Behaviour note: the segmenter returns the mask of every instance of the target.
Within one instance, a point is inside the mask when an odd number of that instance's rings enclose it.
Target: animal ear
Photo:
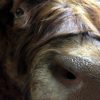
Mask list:
[[[14,21],[14,16],[12,12],[11,11],[13,4],[13,0],[1,0],[0,3],[0,35],[2,33],[6,33],[7,29],[8,26],[12,26]]]

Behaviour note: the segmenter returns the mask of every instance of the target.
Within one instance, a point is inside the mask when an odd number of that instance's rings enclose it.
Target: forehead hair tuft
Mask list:
[[[35,53],[37,52],[39,48],[43,46],[51,39],[55,36],[66,34],[71,34],[69,35],[84,33],[88,34],[90,37],[91,39],[91,36],[96,37],[100,39],[100,8],[99,4],[97,4],[95,0],[45,0],[46,1],[42,2],[36,5],[28,12],[27,17],[27,21],[25,24],[27,32],[26,33],[23,40],[23,34],[22,36],[21,40],[20,38],[21,44],[19,43],[17,51],[17,55],[20,55],[22,59],[27,58],[25,59],[27,62],[31,62],[34,57]],[[19,60],[20,62],[20,59]]]
[[[96,37],[100,37],[100,7],[98,3],[97,5],[97,1],[93,0],[50,0],[47,1],[42,3],[32,8],[28,15],[29,17],[29,21],[28,19],[26,26],[27,24],[29,26],[29,30],[31,30],[30,34],[31,33],[40,38],[46,36],[44,37],[48,37],[61,34],[62,33],[66,34],[73,33],[81,33],[86,32],[90,34],[92,36]]]

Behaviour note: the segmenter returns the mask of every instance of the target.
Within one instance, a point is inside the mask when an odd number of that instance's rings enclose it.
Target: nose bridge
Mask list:
[[[77,73],[75,74],[79,73],[77,74],[81,76],[86,76],[87,78],[87,76],[98,79],[100,80],[100,66],[99,62],[98,64],[92,60],[87,58],[84,58],[73,56],[68,55],[68,56],[57,57],[63,60],[64,62],[64,67],[67,69],[72,70],[70,71]]]

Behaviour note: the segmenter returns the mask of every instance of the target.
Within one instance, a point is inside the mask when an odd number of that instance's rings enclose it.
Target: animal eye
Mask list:
[[[24,10],[20,8],[19,7],[16,11],[15,15],[16,17],[20,17],[24,14]]]

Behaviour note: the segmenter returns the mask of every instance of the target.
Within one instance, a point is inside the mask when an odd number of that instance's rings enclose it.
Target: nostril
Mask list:
[[[82,87],[83,79],[83,75],[82,77],[81,72],[79,72],[76,68],[76,66],[74,62],[73,61],[72,63],[73,59],[69,57],[68,60],[66,56],[66,60],[64,57],[60,56],[56,56],[52,61],[49,68],[50,68],[51,71],[54,78],[63,85],[67,87],[72,89],[72,88],[76,87],[74,88],[80,88],[81,85]]]
[[[76,79],[76,77],[73,73],[68,71],[67,69],[64,75],[64,77],[65,79],[74,80]]]
[[[57,66],[56,68],[56,72],[55,75],[58,80],[59,81],[66,86],[75,86],[81,83],[79,82],[81,81],[79,77],[79,75],[78,75],[72,71],[69,71],[71,70],[66,68],[65,70],[65,68],[61,66]]]
[[[71,69],[68,69],[59,64],[55,63],[57,64],[54,64],[51,70],[53,74],[53,75],[62,80],[69,81],[67,80],[72,81],[77,80],[77,75],[72,71],[69,70]]]

